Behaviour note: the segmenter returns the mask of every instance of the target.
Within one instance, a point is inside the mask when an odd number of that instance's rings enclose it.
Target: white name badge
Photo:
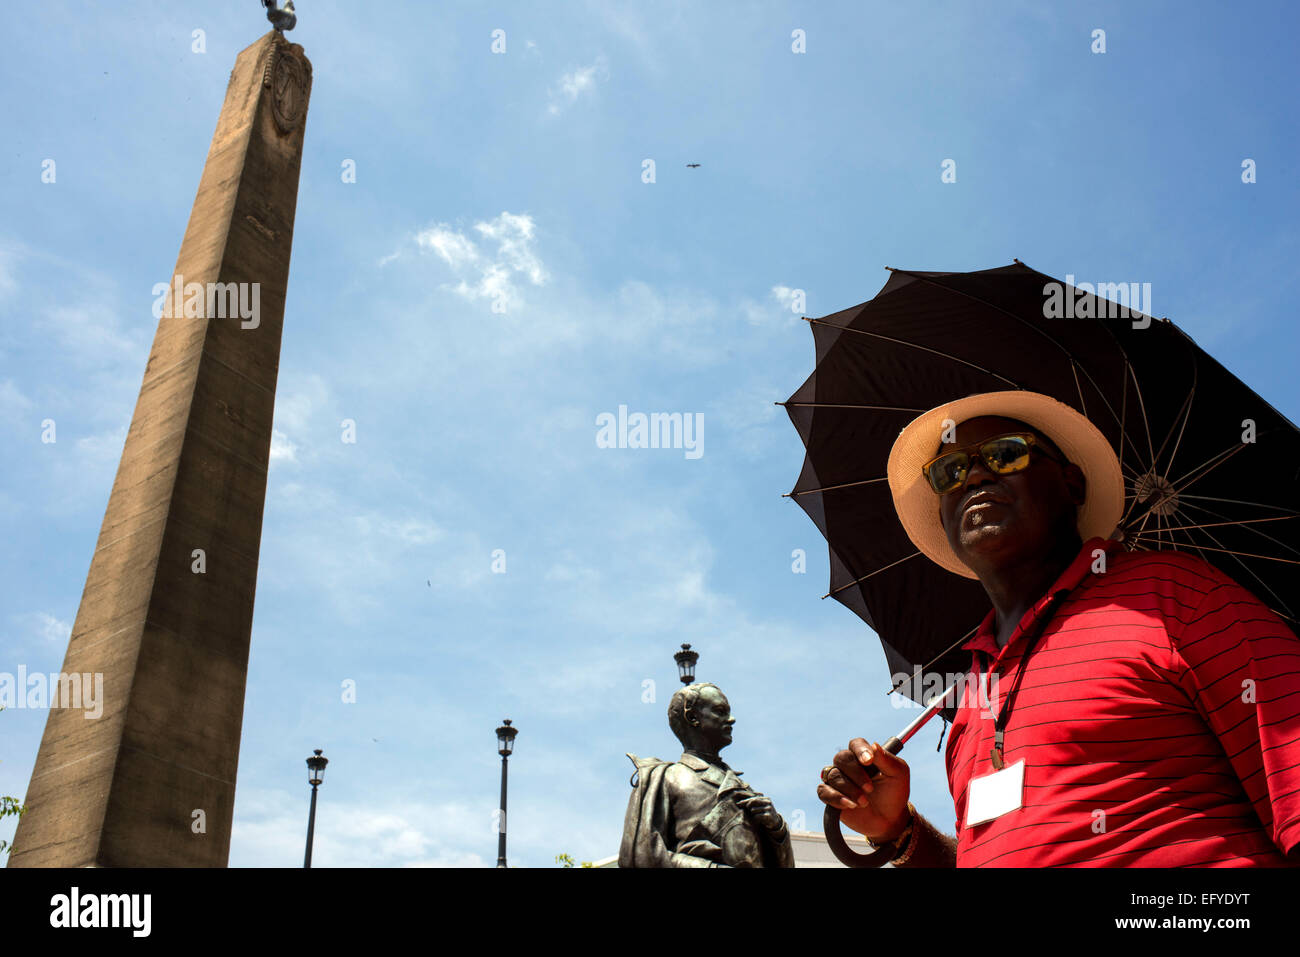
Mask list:
[[[1024,763],[1023,759],[996,772],[972,779],[969,784],[965,827],[990,821],[1022,806],[1023,799]]]

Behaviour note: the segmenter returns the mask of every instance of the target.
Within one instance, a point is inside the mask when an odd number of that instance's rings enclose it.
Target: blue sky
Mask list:
[[[520,729],[510,775],[510,859],[520,866],[551,866],[561,851],[588,860],[616,853],[632,768],[623,752],[676,756],[664,712],[676,682],[671,653],[685,640],[702,652],[698,676],[724,687],[738,720],[728,758],[796,825],[818,828],[817,771],[853,735],[885,739],[907,720],[884,696],[889,681],[876,636],[826,593],[825,542],[787,493],[801,468],[802,444],[778,406],[813,369],[812,335],[791,307],[791,289],[806,293],[805,315],[821,316],[871,298],[891,267],[967,271],[1022,261],[1060,279],[1152,283],[1153,314],[1171,318],[1292,421],[1300,420],[1297,350],[1296,14],[1292,5],[952,3],[303,3],[294,33],[314,65],[282,350],[230,864],[297,865],[309,799],[303,759],[316,747],[331,758],[317,818],[316,865],[493,865],[499,766],[492,729],[507,715]],[[170,278],[235,55],[265,32],[260,5],[223,3],[35,4],[5,23],[0,205],[0,672],[59,670],[154,332],[152,285]],[[628,410],[703,415],[703,451],[597,448],[597,416]],[[46,714],[10,709],[0,715],[0,793],[23,794]],[[908,746],[916,807],[951,830],[953,814],[934,726]],[[341,420],[356,421],[356,444],[341,442]],[[40,442],[45,418],[57,421],[57,442]],[[1242,160],[1255,160],[1258,182],[1242,183]],[[793,550],[807,551],[807,573],[792,572]],[[505,30],[506,53],[491,53],[493,30]],[[956,162],[956,183],[940,182],[944,160]],[[792,53],[792,30],[805,31],[806,53]],[[42,183],[43,160],[56,160],[56,182]]]

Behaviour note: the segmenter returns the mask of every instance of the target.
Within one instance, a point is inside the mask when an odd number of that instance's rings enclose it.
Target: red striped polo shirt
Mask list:
[[[965,647],[972,651],[972,675],[989,674],[992,709],[981,703],[976,682],[968,681],[947,742],[946,765],[955,806],[958,867],[997,866],[1300,866],[1300,850],[1289,860],[1282,855],[1300,845],[1300,641],[1265,604],[1208,563],[1183,552],[1125,552],[1115,543],[1093,538],[1043,598],[1028,611],[1002,649],[995,642],[992,610]],[[1025,760],[1023,806],[992,820],[964,828],[970,780],[992,772],[993,721],[1022,664],[1025,632],[1043,615],[1053,593],[1073,588],[1033,647],[1005,729],[1004,764]]]

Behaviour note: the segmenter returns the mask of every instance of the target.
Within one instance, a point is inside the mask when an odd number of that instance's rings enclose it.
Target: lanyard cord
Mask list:
[[[1004,737],[1004,731],[1022,680],[1027,669],[1029,657],[1047,625],[1070,593],[1070,589],[1064,589],[1055,594],[1036,625],[1033,633],[1029,638],[1021,657],[1018,670],[1010,692],[1004,702],[994,723],[994,746],[991,751],[991,761],[995,770],[1001,770],[1004,766],[1002,756]]]

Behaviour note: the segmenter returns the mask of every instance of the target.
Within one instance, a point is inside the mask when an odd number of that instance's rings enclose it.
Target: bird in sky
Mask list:
[[[701,164],[697,163],[690,163],[686,164],[688,168],[696,168],[700,167]]]

